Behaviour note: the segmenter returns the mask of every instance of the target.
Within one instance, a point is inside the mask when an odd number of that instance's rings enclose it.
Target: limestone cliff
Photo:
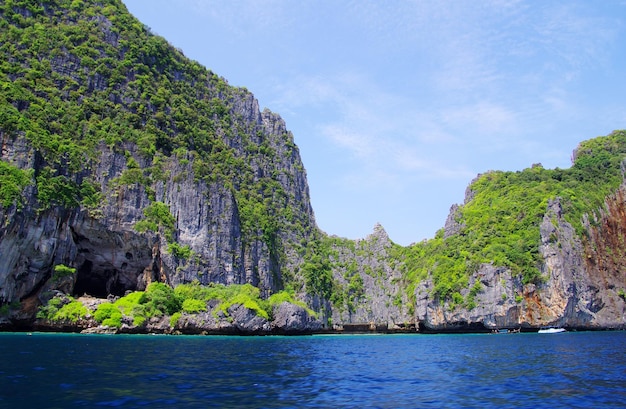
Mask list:
[[[412,320],[405,306],[407,301],[401,287],[402,282],[400,269],[394,255],[400,246],[393,243],[382,226],[377,224],[370,235],[363,239],[353,241],[336,241],[331,259],[333,263],[333,275],[335,286],[333,293],[333,307],[330,314],[331,322],[338,328],[348,328],[353,324],[359,325],[366,324],[387,330],[406,329]]]
[[[452,206],[444,227],[435,238],[404,248],[394,245],[379,225],[369,238],[351,243],[336,243],[337,253],[332,256],[334,277],[340,288],[352,288],[352,298],[345,296],[334,303],[332,322],[339,328],[434,331],[486,331],[502,328],[530,330],[549,325],[583,329],[626,328],[626,278],[624,237],[626,233],[626,186],[623,163],[626,152],[626,131],[617,131],[608,136],[586,141],[575,151],[573,168],[565,170],[545,170],[540,164],[520,172],[489,172],[479,175],[467,187],[464,204]]]
[[[626,328],[626,304],[624,294],[626,275],[624,267],[624,234],[626,227],[625,210],[625,194],[626,184],[622,183],[616,192],[606,198],[604,205],[597,213],[583,215],[584,235],[580,236],[569,222],[564,218],[563,199],[558,196],[548,201],[547,208],[540,224],[539,267],[542,279],[538,282],[526,283],[508,267],[482,263],[469,278],[468,286],[459,292],[463,298],[471,297],[473,302],[470,308],[466,305],[456,305],[452,301],[433,298],[433,279],[423,280],[416,289],[416,305],[414,321],[425,331],[479,330],[502,328],[534,328],[542,326],[563,326],[569,328],[589,329]],[[453,206],[449,220],[458,212],[458,208]],[[446,230],[458,235],[458,226]]]
[[[284,272],[299,262],[298,249],[312,234],[318,234],[310,203],[305,171],[291,134],[280,116],[260,107],[251,92],[229,86],[226,81],[188,59],[129,15],[118,0],[106,5],[94,2],[22,2],[3,3],[0,8],[2,44],[14,43],[14,48],[2,47],[2,118],[0,130],[3,185],[0,207],[0,304],[7,304],[23,300],[59,289],[74,295],[88,294],[103,297],[143,289],[154,280],[174,285],[186,282],[237,284],[250,283],[268,295],[284,287]],[[75,269],[75,274],[63,280],[63,289],[54,269],[60,265]],[[10,190],[14,175],[26,175],[23,189]]]

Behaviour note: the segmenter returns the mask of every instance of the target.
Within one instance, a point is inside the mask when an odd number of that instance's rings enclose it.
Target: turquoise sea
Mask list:
[[[626,408],[626,332],[571,332],[549,335],[530,333],[498,335],[486,334],[462,335],[343,335],[288,337],[258,337],[106,335],[0,333],[0,408],[323,408]]]

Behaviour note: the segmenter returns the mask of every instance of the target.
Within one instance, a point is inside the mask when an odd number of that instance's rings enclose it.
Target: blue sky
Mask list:
[[[307,174],[316,222],[326,233],[354,239],[367,236],[379,221],[394,241],[404,245],[432,237],[444,224],[451,204],[463,202],[466,187],[477,174],[490,170],[521,170],[539,162],[546,168],[569,168],[572,152],[580,141],[626,128],[626,0],[581,1],[437,0],[404,1],[278,0],[123,0],[131,13],[190,57],[226,79],[231,85],[247,87],[263,106],[282,115],[299,148]]]

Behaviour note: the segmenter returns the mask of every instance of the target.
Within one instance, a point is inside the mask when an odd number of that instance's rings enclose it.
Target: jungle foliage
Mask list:
[[[434,284],[433,295],[441,300],[452,299],[453,295],[468,286],[469,276],[484,263],[507,267],[525,283],[539,283],[543,280],[539,268],[541,260],[539,252],[540,236],[539,228],[550,200],[559,199],[564,219],[572,225],[581,239],[587,234],[583,222],[583,214],[591,215],[600,210],[606,197],[615,192],[623,181],[623,162],[626,157],[626,131],[616,131],[611,134],[582,142],[575,152],[572,167],[568,169],[544,169],[540,164],[518,172],[493,171],[481,175],[470,185],[471,199],[459,208],[456,221],[462,227],[458,233],[444,238],[444,231],[440,230],[433,239],[415,244],[408,248],[399,249],[396,256],[404,261],[404,278],[409,296],[413,294],[417,283],[431,276]]]
[[[184,55],[133,17],[119,0],[58,0],[47,2],[28,0],[7,0],[0,3],[0,131],[4,138],[25,137],[41,159],[35,173],[21,170],[5,162],[0,163],[0,205],[23,207],[23,189],[31,184],[36,190],[38,211],[57,206],[68,208],[84,207],[95,212],[105,198],[101,190],[118,186],[143,186],[153,204],[138,230],[160,232],[174,242],[173,228],[163,210],[163,198],[156,198],[153,184],[167,177],[167,163],[175,160],[188,166],[196,181],[220,184],[235,196],[246,244],[259,239],[265,242],[276,258],[281,257],[282,246],[279,230],[310,231],[310,221],[296,200],[288,195],[278,179],[283,176],[274,164],[280,159],[274,144],[278,142],[290,158],[297,149],[289,132],[279,137],[279,142],[272,141],[258,122],[243,121],[235,105],[253,97],[247,90],[230,86],[225,80]],[[94,181],[92,170],[99,161],[103,148],[127,154],[126,169],[106,186]]]
[[[88,310],[80,301],[76,300],[72,297],[63,296],[62,298],[58,297],[54,297],[49,300],[48,303],[40,307],[36,317],[39,319],[44,319],[53,322],[68,322],[75,323],[80,319],[86,318],[89,312]]]
[[[314,317],[315,313],[302,302],[295,299],[293,293],[286,291],[275,293],[267,299],[261,299],[259,289],[249,284],[239,285],[230,285],[212,284],[208,286],[201,285],[197,282],[182,284],[174,288],[162,283],[155,282],[150,284],[145,291],[134,291],[114,301],[101,302],[92,312],[79,301],[67,296],[52,297],[45,305],[40,307],[37,318],[55,322],[68,322],[75,323],[80,319],[85,319],[91,316],[101,325],[119,329],[124,322],[141,327],[149,318],[171,316],[170,323],[173,328],[183,314],[196,314],[208,311],[208,304],[214,302],[213,314],[217,319],[219,312],[228,319],[230,307],[241,305],[249,309],[262,318],[271,319],[275,307],[284,302],[294,304],[306,309]]]
[[[94,317],[100,324],[117,328],[121,327],[124,316],[136,326],[142,326],[147,318],[167,316],[175,318],[169,322],[173,327],[182,314],[196,314],[208,311],[208,304],[213,301],[216,305],[212,312],[216,316],[220,311],[225,317],[229,317],[229,308],[235,305],[241,305],[253,311],[257,315],[266,319],[270,319],[274,307],[283,302],[287,302],[301,306],[313,314],[303,303],[295,300],[292,294],[285,291],[278,292],[266,300],[261,299],[259,289],[249,284],[239,285],[230,285],[212,284],[207,287],[194,282],[189,284],[181,284],[174,288],[162,283],[151,283],[146,290],[133,292],[113,302],[106,302],[99,305],[94,313]]]

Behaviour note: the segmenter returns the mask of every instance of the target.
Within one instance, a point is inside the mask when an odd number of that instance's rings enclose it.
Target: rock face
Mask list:
[[[515,300],[515,295],[521,288],[521,283],[511,277],[510,272],[503,268],[486,264],[481,266],[477,273],[470,281],[470,289],[479,282],[481,290],[476,296],[476,306],[470,310],[462,307],[451,308],[448,302],[442,304],[439,300],[433,299],[429,294],[433,286],[431,280],[424,281],[416,288],[416,298],[415,319],[418,330],[425,331],[445,332],[450,331],[479,331],[492,328],[520,327],[520,307]],[[472,290],[466,289],[461,291],[461,295],[466,296]]]
[[[386,232],[380,224],[376,224],[372,233],[363,239],[336,246],[336,255],[331,258],[335,266],[333,270],[333,277],[338,288],[334,292],[341,292],[343,300],[335,303],[330,316],[331,322],[339,328],[351,324],[371,324],[392,330],[402,328],[410,321],[410,317],[403,308],[405,299],[400,284],[401,273],[391,254],[393,250],[398,245],[393,244]]]
[[[285,302],[278,305],[274,308],[272,326],[274,332],[282,334],[301,334],[315,332],[322,329],[322,323],[318,320],[310,316],[308,312],[303,308],[297,305]]]
[[[0,304],[15,302],[53,288],[55,266],[62,265],[75,269],[75,275],[66,285],[69,294],[122,295],[127,291],[144,289],[149,282],[160,281],[173,285],[188,282],[235,284],[251,283],[267,295],[284,287],[283,272],[299,263],[297,248],[313,234],[318,234],[310,204],[306,175],[296,146],[281,117],[267,110],[261,111],[253,94],[230,86],[222,79],[186,59],[161,39],[124,22],[137,22],[115,1],[116,19],[110,18],[102,5],[87,3],[79,5],[96,13],[93,18],[50,4],[35,16],[28,10],[4,8],[0,11],[8,21],[31,21],[48,26],[50,38],[78,28],[89,31],[92,58],[80,58],[78,49],[45,40],[36,51],[38,59],[51,62],[43,66],[32,66],[28,48],[18,55],[6,55],[2,58],[13,63],[12,84],[20,84],[24,102],[6,103],[7,111],[23,119],[20,126],[8,121],[0,122],[1,160],[19,171],[30,172],[30,183],[12,205],[0,205]],[[30,113],[34,104],[50,105],[67,114],[52,118],[51,123],[36,119],[37,109]],[[43,88],[37,83],[28,83],[24,78],[42,70],[52,81]],[[76,102],[63,87],[70,82],[82,92]],[[188,102],[211,110],[182,113]],[[94,144],[88,135],[100,127],[106,129]],[[115,58],[129,63],[115,68],[120,75],[113,77]],[[146,43],[158,48],[161,54],[152,57]],[[151,92],[167,94],[168,100],[157,101]],[[142,76],[159,85],[157,89],[137,78]],[[92,70],[91,64],[105,64],[109,69]],[[15,31],[26,34],[27,28],[15,23]],[[145,50],[134,56],[128,45]],[[70,116],[76,109],[84,111],[81,118]],[[195,129],[185,121],[194,121],[204,125]],[[114,121],[122,122],[127,129],[115,129]],[[62,145],[46,145],[54,137]],[[86,185],[96,194],[84,194]],[[89,117],[99,111],[99,119]]]
[[[540,227],[541,243],[539,250],[543,260],[541,270],[544,280],[542,284],[524,284],[506,268],[484,264],[471,276],[468,288],[460,292],[465,298],[479,282],[475,296],[475,307],[470,310],[431,298],[432,280],[426,280],[419,284],[416,290],[415,322],[422,331],[477,331],[501,328],[536,328],[542,326],[560,326],[583,329],[626,328],[626,303],[619,291],[626,285],[624,273],[624,258],[616,255],[626,255],[623,238],[626,231],[626,220],[623,216],[626,212],[626,185],[623,184],[615,195],[607,198],[605,208],[596,217],[595,223],[586,222],[591,235],[583,244],[572,227],[563,217],[561,203],[559,198],[550,201]]]
[[[184,333],[191,334],[231,334],[262,335],[271,333],[271,326],[269,321],[259,316],[253,311],[248,309],[241,305],[234,305],[228,309],[228,315],[214,309],[208,312],[193,315],[183,314],[174,327],[174,330]],[[152,333],[152,328],[148,326],[147,331]]]
[[[194,260],[183,260],[168,253],[166,239],[153,234],[139,234],[134,228],[135,224],[144,218],[143,211],[151,204],[145,188],[136,186],[111,187],[111,181],[125,170],[125,166],[117,164],[127,162],[123,154],[103,149],[93,177],[100,182],[105,198],[95,217],[82,208],[68,209],[56,207],[40,213],[35,207],[35,193],[32,188],[26,200],[34,205],[18,211],[16,207],[0,208],[4,225],[0,227],[0,299],[9,302],[23,298],[33,292],[52,276],[52,268],[60,263],[77,269],[74,293],[104,296],[108,294],[122,295],[125,291],[145,288],[146,283],[155,280],[175,284],[199,279],[201,283],[217,282],[227,284],[251,283],[266,291],[275,291],[280,288],[281,265],[279,254],[273,255],[262,239],[244,243],[237,203],[233,193],[218,183],[207,185],[194,182],[192,173],[175,159],[169,163],[170,177],[164,182],[157,182],[154,187],[157,196],[166,203],[176,221],[177,243],[189,246],[195,255]],[[12,139],[4,137],[3,161],[14,159],[14,146],[25,146],[23,138]],[[304,184],[287,186],[293,198],[309,198],[304,174],[291,179],[300,181]],[[287,245],[296,235],[292,232],[283,232],[284,241]],[[314,223],[311,209],[305,206],[305,218]],[[24,167],[38,170],[37,164],[31,162]],[[35,156],[32,152],[26,151],[19,154]]]
[[[599,327],[625,327],[626,317],[626,296],[625,292],[626,282],[626,244],[624,240],[626,236],[626,182],[616,193],[605,200],[605,207],[595,216],[593,226],[587,217],[587,228],[590,233],[584,244],[584,250],[582,254],[584,269],[587,273],[587,279],[585,297],[581,297],[582,304],[579,308],[589,316],[589,322]]]

